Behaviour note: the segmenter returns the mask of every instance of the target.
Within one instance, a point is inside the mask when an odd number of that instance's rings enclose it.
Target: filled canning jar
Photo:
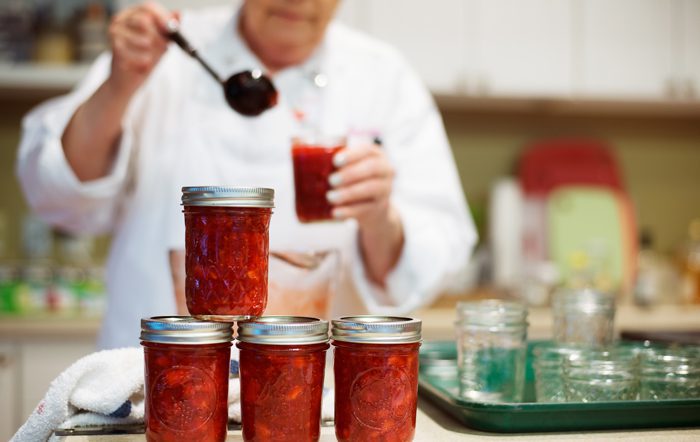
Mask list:
[[[198,321],[190,317],[173,316],[141,319],[141,342],[144,348],[145,366],[145,434],[148,441],[168,442],[191,441],[213,442],[226,440],[227,431],[228,409],[227,403],[232,323]]]
[[[336,169],[333,162],[333,157],[338,152],[346,147],[345,137],[315,136],[301,136],[292,138],[292,154],[295,188],[295,202],[297,217],[302,222],[312,222],[332,219],[332,206],[329,202],[326,195],[331,188],[329,177]]]
[[[186,227],[185,250],[185,267],[186,273],[185,292],[188,310],[191,315],[201,320],[232,321],[246,319],[262,315],[267,304],[269,239],[269,228],[275,190],[264,188],[225,187],[183,187],[182,201]]]
[[[320,436],[321,404],[323,388],[326,351],[328,347],[328,322],[314,318],[285,316],[268,316],[238,323],[238,341],[237,346],[240,352],[241,411],[243,440],[248,441],[264,441],[295,442],[318,441]]]
[[[334,349],[335,401],[335,430],[338,441],[368,441],[403,442],[413,440],[416,423],[419,350],[421,339],[421,320],[398,317],[366,316],[354,316],[332,321],[332,336]]]

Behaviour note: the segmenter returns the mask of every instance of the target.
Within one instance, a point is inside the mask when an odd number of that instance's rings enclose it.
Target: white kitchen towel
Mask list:
[[[144,417],[144,360],[143,349],[134,347],[102,351],[83,357],[68,368],[52,382],[45,396],[24,424],[13,437],[10,442],[41,442],[58,440],[52,433],[57,429],[97,426],[112,426],[143,423]],[[238,361],[232,359],[230,367],[233,377],[229,379],[228,408],[229,419],[235,422],[241,423],[240,386],[238,375]],[[334,397],[332,389],[324,388],[322,411],[322,420],[333,420]]]
[[[12,438],[10,442],[37,442],[51,440],[54,429],[78,426],[101,425],[110,425],[142,422],[144,413],[143,395],[144,367],[143,351],[139,348],[124,348],[97,352],[81,358],[62,373],[52,382],[46,394],[25,423]]]

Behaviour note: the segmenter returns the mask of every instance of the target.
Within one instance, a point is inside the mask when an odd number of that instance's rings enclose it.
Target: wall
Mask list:
[[[454,151],[464,189],[477,218],[482,219],[487,207],[487,197],[491,183],[497,178],[512,172],[521,148],[533,139],[559,135],[576,135],[600,137],[610,143],[619,161],[626,184],[636,206],[639,225],[650,228],[654,234],[656,247],[664,251],[671,251],[684,239],[689,221],[695,217],[700,217],[700,124],[691,118],[650,117],[640,118],[581,116],[561,116],[530,113],[461,111],[452,109],[443,111],[445,123]],[[14,100],[2,99],[0,105],[0,209],[6,220],[5,236],[8,242],[8,255],[15,258],[20,257],[20,219],[27,210],[14,174],[14,165],[21,117],[34,103],[27,100]],[[106,240],[98,242],[99,255],[104,256]]]

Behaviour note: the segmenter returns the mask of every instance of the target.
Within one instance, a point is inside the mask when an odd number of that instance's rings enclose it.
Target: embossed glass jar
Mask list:
[[[553,341],[563,344],[584,345],[602,347],[610,345],[613,339],[615,307],[615,301],[612,295],[590,289],[559,289],[552,296],[553,330]]]
[[[328,322],[314,318],[285,316],[264,316],[254,320],[238,322],[238,347],[240,351],[241,406],[243,439],[247,441],[260,441],[295,442],[318,441],[320,436],[321,407],[326,353],[328,346]]]
[[[700,347],[677,347],[662,349],[649,349],[642,352],[640,364],[640,399],[647,400],[674,399],[700,399]]]
[[[564,362],[567,358],[576,356],[580,349],[572,346],[560,346],[556,345],[540,345],[535,347],[533,351],[534,358],[533,363],[535,375],[535,390],[537,402],[566,402],[566,397],[563,376],[563,370]]]
[[[182,198],[186,232],[185,245],[185,269],[186,273],[185,292],[188,310],[191,315],[201,320],[230,321],[242,320],[262,315],[267,304],[269,244],[269,228],[275,190],[264,188],[229,187],[206,186],[202,187],[184,187]]]
[[[335,430],[338,441],[372,441],[403,442],[412,441],[415,433],[417,402],[419,351],[421,339],[421,320],[398,317],[368,316],[354,316],[332,321],[332,336],[334,349],[335,401]]]
[[[637,349],[616,347],[608,350],[590,349],[583,350],[565,359],[563,367],[563,373],[566,401],[571,402],[629,401],[637,399],[639,392],[639,358]]]
[[[228,409],[227,405],[232,323],[198,321],[191,317],[174,316],[141,319],[141,342],[144,348],[145,366],[145,434],[148,441],[170,442],[202,440],[215,442],[226,440],[227,431]]]

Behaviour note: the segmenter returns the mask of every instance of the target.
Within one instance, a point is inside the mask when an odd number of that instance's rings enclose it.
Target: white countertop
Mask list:
[[[506,439],[516,441],[570,441],[574,440],[597,441],[608,441],[612,440],[645,442],[650,441],[668,442],[672,441],[687,442],[696,442],[700,440],[700,428],[682,429],[619,430],[615,431],[586,432],[509,434],[501,433],[487,433],[470,429],[438,409],[431,403],[424,399],[419,399],[419,405],[415,441],[420,442],[484,441],[493,441]],[[71,436],[59,438],[62,442],[142,442],[146,440],[143,434],[131,435],[99,436]],[[320,442],[330,442],[336,440],[333,427],[322,427]],[[227,438],[227,442],[242,441],[241,431],[230,431]]]

